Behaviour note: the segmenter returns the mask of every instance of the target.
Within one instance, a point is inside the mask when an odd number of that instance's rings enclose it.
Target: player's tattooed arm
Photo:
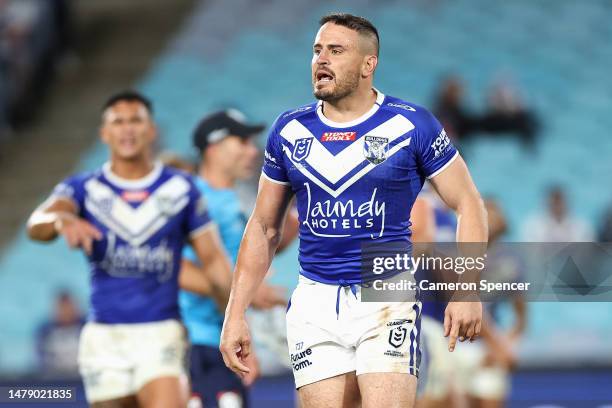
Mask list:
[[[78,217],[76,204],[69,199],[59,198],[47,200],[34,211],[28,220],[27,225],[27,229],[28,235],[31,239],[39,241],[50,241],[55,239],[58,235],[62,235],[71,248],[83,248],[87,254],[91,253],[93,242],[102,238],[101,232],[90,223]]]
[[[225,310],[228,301],[231,282],[231,267],[227,256],[223,248],[216,228],[209,228],[193,237],[190,242],[200,261],[202,267],[189,272],[200,272],[204,274],[203,278],[210,284],[210,293],[221,311]],[[203,280],[195,283],[201,287]],[[185,278],[183,275],[183,282]]]
[[[245,363],[251,351],[251,343],[249,330],[245,317],[245,311],[252,301],[255,293],[265,276],[281,239],[283,224],[293,193],[289,186],[274,183],[261,176],[259,187],[259,191],[254,211],[249,220],[241,245],[233,278],[230,300],[226,311],[220,347],[226,366],[241,376],[251,372]]]
[[[475,258],[484,254],[488,238],[488,230],[486,210],[482,199],[471,177],[463,158],[459,157],[439,174],[430,179],[432,185],[446,204],[456,212],[458,221],[457,232],[458,247],[461,253]],[[460,293],[456,301],[451,301],[446,308],[444,322],[445,336],[449,337],[449,350],[453,352],[458,338],[461,342],[467,339],[473,340],[479,335],[482,327],[482,305],[476,294]],[[476,280],[472,270],[462,274],[461,279]]]

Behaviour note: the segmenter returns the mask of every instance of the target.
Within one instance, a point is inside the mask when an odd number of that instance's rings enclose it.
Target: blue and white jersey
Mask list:
[[[134,180],[123,179],[113,174],[108,163],[98,171],[69,177],[55,188],[52,197],[72,200],[78,208],[78,215],[92,224],[102,232],[104,238],[94,242],[92,253],[88,256],[91,278],[90,320],[110,324],[147,322],[179,318],[178,297],[178,275],[183,245],[188,238],[203,232],[209,225],[210,220],[204,202],[189,175],[156,163],[151,173],[143,178]]]
[[[300,273],[309,278],[324,283],[361,283],[361,248],[364,243],[391,243],[410,246],[410,210],[425,180],[443,171],[458,155],[441,125],[430,112],[419,106],[377,92],[378,96],[373,108],[359,119],[345,123],[335,123],[323,115],[321,102],[286,112],[277,119],[268,137],[263,173],[271,181],[291,186],[296,195],[300,224],[300,247],[299,251]]]

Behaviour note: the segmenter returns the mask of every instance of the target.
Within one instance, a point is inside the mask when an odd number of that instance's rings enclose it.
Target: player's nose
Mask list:
[[[317,55],[315,62],[318,65],[325,65],[329,64],[329,57],[327,51],[323,50]]]

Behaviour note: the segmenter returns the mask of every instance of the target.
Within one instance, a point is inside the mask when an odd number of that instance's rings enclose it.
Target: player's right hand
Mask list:
[[[102,239],[102,233],[90,223],[70,213],[60,213],[54,225],[54,227],[58,234],[62,235],[71,248],[83,248],[88,255],[90,255],[92,250],[93,241]]]
[[[244,316],[237,318],[232,318],[226,317],[223,326],[221,336],[220,349],[225,365],[242,378],[251,371],[245,362],[251,353],[251,340],[248,325]]]

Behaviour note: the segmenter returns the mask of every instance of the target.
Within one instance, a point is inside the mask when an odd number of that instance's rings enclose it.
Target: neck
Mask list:
[[[229,175],[219,166],[215,166],[214,164],[206,164],[206,161],[200,168],[199,172],[199,176],[203,179],[212,187],[218,189],[226,189],[233,188],[235,184],[235,179]]]
[[[348,122],[358,118],[370,110],[376,101],[377,95],[371,86],[359,88],[351,94],[338,100],[332,101],[324,101],[322,106],[325,117],[335,122]]]
[[[120,178],[129,179],[139,179],[144,177],[150,173],[153,169],[154,163],[150,158],[143,158],[135,160],[123,160],[115,158],[111,158],[111,171]]]

